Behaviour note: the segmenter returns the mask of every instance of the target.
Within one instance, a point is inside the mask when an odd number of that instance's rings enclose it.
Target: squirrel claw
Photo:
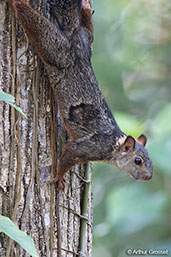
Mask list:
[[[59,181],[58,179],[58,185],[57,190],[59,193],[62,189],[63,191],[65,187],[65,180],[64,179],[60,179]]]
[[[58,177],[56,176],[55,178],[51,178],[50,181],[50,183],[56,183],[58,181]]]
[[[60,179],[60,177],[59,179],[57,175],[56,177],[51,179],[50,182],[51,183],[56,183],[57,181],[58,185],[57,190],[59,193],[62,189],[63,191],[65,187],[65,179],[63,178]]]

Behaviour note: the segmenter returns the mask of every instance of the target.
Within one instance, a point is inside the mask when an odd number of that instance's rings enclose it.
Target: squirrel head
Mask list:
[[[137,180],[148,180],[152,178],[152,162],[145,147],[147,140],[146,136],[142,134],[142,135],[139,136],[137,140],[135,139],[131,136],[127,136],[124,142],[120,145],[119,149],[116,154],[115,159],[115,163],[122,171],[126,173],[130,176]]]

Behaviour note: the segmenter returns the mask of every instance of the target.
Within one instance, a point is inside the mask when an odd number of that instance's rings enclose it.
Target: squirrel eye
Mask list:
[[[136,157],[135,160],[135,164],[137,165],[141,165],[142,163],[142,159],[140,157]]]

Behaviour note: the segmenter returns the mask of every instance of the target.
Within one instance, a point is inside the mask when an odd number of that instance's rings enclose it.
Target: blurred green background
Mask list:
[[[170,250],[167,256],[171,256],[171,141],[171,0],[93,0],[95,33],[93,47],[93,65],[97,79],[108,103],[121,129],[126,133],[136,137],[145,132],[148,138],[147,148],[153,161],[153,177],[151,181],[136,182],[112,166],[98,163],[94,164],[93,180],[94,202],[94,234],[93,257],[121,257],[128,256],[125,249],[166,249]]]

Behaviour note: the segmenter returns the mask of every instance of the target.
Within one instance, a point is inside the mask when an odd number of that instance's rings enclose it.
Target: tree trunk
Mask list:
[[[65,176],[66,180],[66,186],[64,192],[57,194],[55,185],[49,183],[50,177],[54,177],[56,165],[62,149],[68,138],[60,118],[60,113],[52,90],[49,85],[47,74],[42,63],[36,54],[14,16],[12,8],[5,2],[1,1],[0,6],[0,87],[2,90],[15,96],[16,104],[19,105],[27,116],[27,119],[22,118],[15,110],[4,103],[0,103],[0,214],[10,217],[19,227],[33,238],[37,249],[38,256],[92,256],[92,206],[91,187],[89,182],[91,173],[91,169],[88,164],[76,167]],[[0,256],[21,256],[29,256],[22,248],[0,232]],[[49,8],[46,1],[33,1],[29,3],[43,15],[50,19],[48,12]]]

